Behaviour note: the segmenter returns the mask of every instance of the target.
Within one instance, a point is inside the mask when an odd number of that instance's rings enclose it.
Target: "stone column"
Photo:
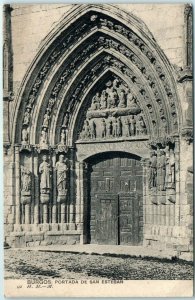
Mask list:
[[[40,223],[39,220],[39,183],[38,166],[38,153],[36,152],[34,152],[34,158],[33,156],[34,164],[34,224],[38,225]]]
[[[43,209],[42,214],[43,218],[43,222],[44,224],[48,223],[48,204],[44,204],[42,205]]]
[[[4,125],[3,130],[3,139],[4,145],[9,145],[10,143],[10,133],[9,135],[10,129],[9,115],[10,113],[10,103],[13,99],[13,55],[12,46],[11,15],[12,8],[11,8],[10,4],[4,4],[3,7],[3,102],[4,100],[3,107],[3,117],[4,115],[3,122]]]
[[[76,213],[75,220],[76,218],[77,229],[82,230],[83,228],[83,172],[84,166],[83,162],[76,162],[76,170],[75,168],[76,174]]]
[[[52,161],[53,165],[53,178],[52,182],[53,186],[53,195],[52,212],[52,223],[56,224],[57,222],[57,212],[56,197],[57,199],[56,190],[56,154],[54,150],[53,153]]]
[[[142,159],[141,161],[141,165],[143,169],[143,176],[142,174],[143,182],[143,221],[145,225],[146,223],[146,208],[149,202],[149,197],[148,180],[148,175],[147,177],[148,171],[148,163],[149,165],[148,159]]]
[[[26,204],[25,207],[25,224],[30,224],[31,223],[30,220],[30,204]]]
[[[16,193],[15,198],[16,199],[15,204],[16,209],[15,216],[16,214],[15,221],[16,227],[15,229],[20,227],[19,224],[21,224],[20,207],[20,163],[19,150],[19,146],[15,146],[15,189]]]
[[[175,225],[178,226],[180,222],[180,145],[179,138],[175,138],[175,150],[174,148],[175,156],[175,194],[176,192],[175,198],[176,196],[175,201],[176,201],[174,205],[172,205],[172,206],[175,211]]]
[[[74,151],[75,151],[73,147],[71,147],[70,150],[70,168],[69,172],[70,180],[70,185],[69,198],[70,196],[69,203],[69,228],[70,230],[74,230],[75,228],[75,219],[74,221],[75,213],[75,199],[74,201],[75,194],[75,190],[74,173],[74,155],[75,155]]]

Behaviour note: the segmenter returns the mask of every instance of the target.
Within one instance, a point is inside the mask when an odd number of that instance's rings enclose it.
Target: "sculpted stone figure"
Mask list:
[[[54,98],[50,98],[48,103],[48,107],[50,111],[54,105],[55,101],[55,99]]]
[[[101,137],[104,138],[106,137],[106,124],[105,119],[102,119],[101,122]]]
[[[108,95],[107,104],[107,108],[112,108],[116,107],[117,101],[118,96],[114,88],[112,87],[110,88],[108,88],[107,91]]]
[[[111,137],[112,135],[112,120],[109,119],[108,122],[107,129],[108,137]]]
[[[47,128],[43,128],[41,134],[40,142],[40,146],[44,146],[43,147],[48,144],[48,137]]]
[[[127,97],[126,95],[127,103],[127,107],[130,107],[132,103],[133,99],[133,94],[132,96],[131,92],[129,88],[127,91]]]
[[[30,108],[27,108],[25,114],[24,112],[24,116],[23,125],[29,125],[30,119],[30,110],[31,112]]]
[[[136,121],[134,115],[132,115],[129,121],[130,127],[130,132],[131,136],[135,136],[136,132]]]
[[[69,112],[66,112],[65,115],[63,123],[63,127],[67,128],[69,120]]]
[[[47,112],[44,116],[43,124],[43,128],[44,127],[48,128],[49,124],[50,117]]]
[[[66,143],[66,133],[65,129],[62,129],[60,139],[60,143],[61,145],[65,145]]]
[[[119,102],[118,107],[123,108],[127,107],[126,106],[126,100],[125,91],[122,89],[119,96]]]
[[[96,125],[94,121],[95,120],[92,120],[90,126],[90,130],[91,138],[94,139],[96,138]]]
[[[158,165],[157,163],[158,171],[158,188],[160,191],[164,191],[165,190],[165,186],[166,170],[166,158],[165,153],[162,149],[160,152],[160,155],[158,159]]]
[[[84,120],[84,123],[82,131],[80,135],[81,139],[89,139],[91,136],[91,129],[89,124],[89,120],[85,119],[87,120]]]
[[[175,186],[175,159],[174,150],[172,149],[170,149],[168,161],[168,183],[170,183],[171,187],[174,188]]]
[[[165,118],[163,117],[161,120],[161,124],[160,131],[162,136],[167,133],[167,123]]]
[[[116,89],[119,87],[119,83],[120,83],[118,79],[116,77],[113,82],[113,86],[115,90]]]
[[[22,131],[22,143],[23,145],[28,143],[28,137],[29,131],[28,133],[28,128],[23,128]]]
[[[113,129],[112,133],[113,137],[117,137],[118,133],[118,124],[117,119],[116,117],[113,121]]]
[[[118,117],[118,129],[117,136],[120,137],[122,136],[122,122],[120,117]]]
[[[40,179],[40,187],[41,193],[45,194],[49,193],[49,191],[51,186],[50,179],[50,175],[51,169],[50,165],[47,161],[47,156],[45,155],[44,154],[42,160],[44,161],[41,163],[39,167]]]
[[[101,95],[100,104],[100,108],[102,109],[106,109],[107,107],[107,94],[105,90],[103,90]]]
[[[64,155],[60,155],[59,157],[59,161],[56,163],[57,181],[57,187],[58,195],[57,202],[61,202],[65,201],[66,196],[67,192],[67,173],[68,169],[67,164],[64,158]]]
[[[29,169],[23,166],[21,166],[21,191],[26,193],[27,191],[27,195],[31,190],[31,172],[28,170]]]
[[[146,126],[142,116],[140,116],[138,117],[137,126],[137,133],[138,135],[142,135],[146,134]]]
[[[153,150],[150,155],[149,168],[149,187],[150,189],[157,186],[157,157],[155,152]]]
[[[92,101],[91,110],[99,110],[100,108],[100,95],[97,91],[96,95],[92,98]]]
[[[129,119],[127,118],[125,118],[124,123],[124,127],[123,125],[124,129],[123,131],[124,135],[124,136],[129,137],[130,136],[129,127]]]

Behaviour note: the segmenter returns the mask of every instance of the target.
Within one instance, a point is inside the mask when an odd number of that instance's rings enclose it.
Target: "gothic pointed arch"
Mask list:
[[[72,127],[68,134],[67,144],[71,146],[76,142],[82,126],[93,97],[99,89],[104,89],[102,78],[106,78],[108,84],[112,84],[115,79],[119,80],[123,87],[129,91],[136,100],[144,121],[147,126],[147,132],[148,138],[165,135],[171,135],[178,131],[181,123],[180,104],[172,68],[166,57],[145,25],[132,15],[124,12],[122,16],[117,8],[111,5],[80,5],[72,9],[51,32],[43,42],[37,55],[26,75],[21,86],[17,99],[17,107],[13,125],[13,143],[21,143],[22,131],[28,129],[29,143],[33,145],[39,144],[42,130],[44,129],[48,138],[48,143],[53,146],[60,141],[60,130],[68,116],[68,121],[66,125]],[[81,113],[81,106],[86,109]]]

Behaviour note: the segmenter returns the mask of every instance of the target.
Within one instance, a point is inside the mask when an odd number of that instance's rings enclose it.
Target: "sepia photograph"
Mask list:
[[[3,4],[3,139],[4,169],[3,173],[4,187],[4,290],[7,297],[193,297],[193,96],[193,9],[191,3],[173,3],[86,4],[16,3]]]

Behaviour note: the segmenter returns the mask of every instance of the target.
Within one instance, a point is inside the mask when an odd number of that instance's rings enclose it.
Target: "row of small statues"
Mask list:
[[[156,152],[151,150],[149,165],[149,189],[156,188],[161,191],[165,191],[167,187],[168,188],[175,188],[175,159],[174,150],[170,149],[168,153],[168,156],[164,150],[160,150],[158,157]]]
[[[66,161],[64,155],[59,155],[59,160],[56,164],[57,181],[57,185],[58,197],[65,195],[67,187],[67,176],[68,168],[67,159]],[[49,194],[51,189],[51,175],[52,169],[50,163],[48,163],[47,155],[43,155],[42,162],[39,167],[40,181],[40,188],[41,194]],[[31,180],[32,180],[30,171],[27,167],[21,166],[21,189],[22,195],[29,195],[27,194],[31,192]]]
[[[139,107],[137,103],[135,102],[137,101],[136,97],[132,95],[130,89],[125,87],[126,86],[121,85],[117,79],[115,79],[111,87],[108,87],[100,93],[98,91],[92,99],[92,103],[90,109],[91,110],[100,110],[116,108],[116,107],[121,108]]]
[[[121,117],[115,118],[111,118],[107,119],[107,122],[103,117],[98,123],[97,118],[95,123],[94,119],[90,120],[85,120],[82,132],[80,134],[80,138],[83,139],[94,139],[98,137],[104,138],[111,137],[120,137],[124,136],[128,137],[138,135],[143,135],[147,134],[147,131],[145,123],[142,116],[137,116],[137,118],[133,115],[129,117],[127,117],[123,120],[122,121]],[[97,127],[99,124],[99,135],[98,132]]]
[[[45,147],[43,146],[48,145],[48,129],[45,127],[43,127],[41,133],[40,141],[39,145]],[[24,127],[22,130],[22,135],[21,137],[22,141],[22,145],[26,145],[29,144],[29,129],[28,127]],[[60,139],[60,145],[66,145],[66,130],[64,129],[61,130]]]

